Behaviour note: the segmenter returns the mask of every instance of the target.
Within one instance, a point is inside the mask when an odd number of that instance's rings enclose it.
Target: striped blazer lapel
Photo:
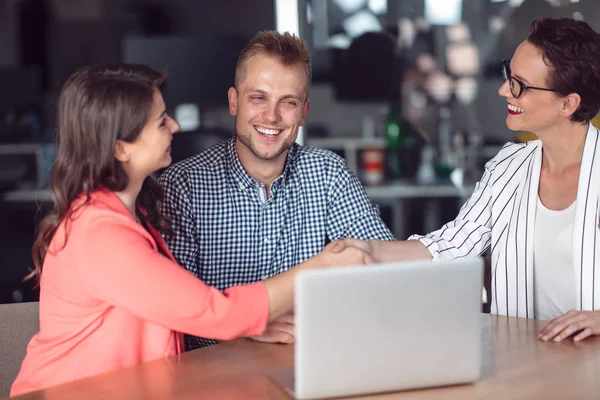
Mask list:
[[[534,242],[535,222],[538,200],[539,184],[542,160],[542,147],[540,142],[530,162],[525,191],[526,195],[523,200],[521,213],[523,222],[519,230],[521,235],[517,245],[517,252],[523,261],[524,265],[521,269],[523,275],[520,279],[520,289],[518,303],[518,317],[534,318]]]
[[[538,142],[528,158],[523,165],[525,173],[521,182],[509,225],[510,226],[507,247],[515,250],[507,250],[507,267],[508,275],[506,279],[510,284],[509,297],[507,301],[509,311],[508,315],[520,317],[526,317],[533,316],[533,264],[534,232],[542,154],[542,144]]]
[[[537,160],[541,151],[540,142],[530,142],[523,151],[521,156],[517,157],[501,172],[502,178],[494,182],[494,189],[503,192],[494,194],[498,201],[493,205],[493,211],[496,221],[493,227],[492,254],[492,310],[500,315],[519,316],[525,317],[528,312],[528,307],[534,302],[526,300],[531,296],[532,286],[531,272],[532,270],[533,222],[529,216],[535,213],[536,203],[529,201],[532,191],[537,194],[537,190],[539,179],[539,164]]]
[[[599,131],[590,123],[585,143],[579,178],[576,211],[573,233],[573,263],[574,267],[578,310],[592,310],[600,308],[600,271],[597,264],[596,255],[599,250],[597,240],[599,225],[598,205],[600,192],[600,160]]]

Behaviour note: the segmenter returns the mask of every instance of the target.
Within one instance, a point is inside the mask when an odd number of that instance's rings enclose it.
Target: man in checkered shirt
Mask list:
[[[393,236],[381,219],[377,207],[372,204],[358,179],[347,167],[343,159],[330,151],[295,145],[299,127],[304,124],[310,105],[308,94],[311,77],[310,53],[304,41],[292,35],[270,31],[258,33],[241,53],[237,64],[234,87],[228,93],[230,115],[236,117],[236,136],[212,147],[200,154],[171,166],[158,180],[166,193],[162,211],[173,219],[174,236],[166,239],[171,251],[180,264],[206,283],[223,290],[231,286],[264,280],[287,270],[320,252],[328,241],[346,238],[393,240]],[[288,316],[273,323],[257,341],[293,341],[293,319]],[[188,350],[216,343],[209,339],[186,336],[186,346]]]

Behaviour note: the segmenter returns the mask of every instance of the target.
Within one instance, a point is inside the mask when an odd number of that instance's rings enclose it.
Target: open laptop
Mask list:
[[[304,271],[297,276],[295,305],[296,323],[295,368],[277,371],[274,376],[295,398],[304,399],[350,396],[473,382],[479,378],[481,366],[481,300],[483,280],[483,259],[471,258],[446,262],[423,261]]]

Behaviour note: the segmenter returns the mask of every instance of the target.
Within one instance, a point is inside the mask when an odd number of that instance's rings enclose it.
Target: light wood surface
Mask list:
[[[263,344],[244,339],[234,341],[137,366],[21,396],[15,399],[42,400],[153,399],[290,399],[288,395],[269,375],[275,371],[293,366],[293,345]],[[589,399],[600,398],[600,338],[592,338],[579,343],[568,340],[562,343],[550,343],[538,341],[536,335],[545,323],[541,321],[492,316],[492,325],[483,336],[483,366],[481,379],[476,384],[359,397],[369,399],[549,399]]]

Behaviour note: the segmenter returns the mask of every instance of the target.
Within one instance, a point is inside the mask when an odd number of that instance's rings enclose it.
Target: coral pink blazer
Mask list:
[[[110,191],[103,189],[92,193],[91,201],[78,210],[69,224],[62,223],[55,234],[43,264],[40,298],[40,331],[32,338],[19,374],[12,387],[11,396],[176,354],[183,351],[182,333],[224,340],[245,336],[260,335],[266,328],[270,300],[263,282],[231,288],[222,293],[215,288],[207,286],[176,263],[159,234],[153,230],[149,232],[136,222],[116,195]],[[69,233],[65,246],[65,228]],[[160,253],[159,245],[168,258]]]

